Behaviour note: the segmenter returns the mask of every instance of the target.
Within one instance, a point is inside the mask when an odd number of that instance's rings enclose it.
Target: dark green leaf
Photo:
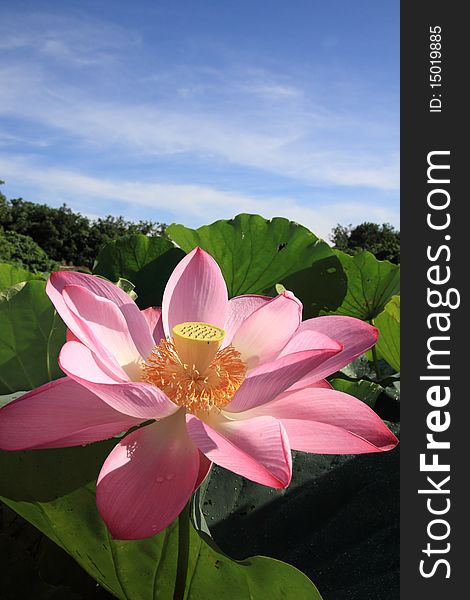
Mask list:
[[[329,246],[303,226],[283,218],[265,219],[258,215],[241,214],[230,220],[221,220],[209,225],[193,230],[182,225],[173,224],[166,229],[168,234],[184,251],[189,252],[198,245],[212,255],[219,265],[226,281],[230,297],[248,293],[262,294],[272,290],[278,283],[293,291],[304,303],[306,317],[317,315],[322,308],[334,309],[340,304],[345,292],[345,280],[340,263]]]
[[[316,580],[325,598],[381,599],[397,597],[399,557],[398,552],[399,449],[389,453],[368,454],[357,456],[316,455],[294,452],[292,484],[285,490],[273,490],[253,483],[215,465],[202,491],[202,507],[214,540],[224,551],[237,558],[241,558],[247,554],[269,554],[293,564]],[[381,591],[376,593],[378,584]]]
[[[65,342],[65,327],[46,294],[44,281],[29,281],[5,290],[0,301],[0,394],[8,394],[20,390],[31,389],[63,375],[57,361],[59,350]]]
[[[400,401],[400,381],[396,381],[384,388],[384,394],[389,398],[394,401],[399,403]]]
[[[0,263],[0,292],[18,283],[30,280],[45,279],[42,275],[33,273],[22,268],[10,264]]]
[[[350,363],[341,369],[340,373],[341,373],[351,380],[359,380],[366,379],[370,380],[374,379],[376,375],[374,369],[372,362],[365,355],[361,355],[354,360]]]
[[[363,379],[380,383],[383,388],[390,383],[390,380],[396,380],[396,375],[394,371],[387,362],[382,359],[378,360],[379,374],[379,378],[377,375],[374,364],[368,357],[371,353],[369,352],[360,356],[350,363],[341,369],[337,376],[357,381]]]
[[[383,311],[377,317],[374,321],[374,325],[379,329],[379,336],[376,347],[379,355],[383,358],[398,372],[400,371],[400,296],[395,295],[386,305]]]
[[[328,313],[355,317],[367,321],[374,319],[384,308],[393,295],[399,293],[400,283],[400,267],[387,261],[379,261],[371,253],[366,251],[356,255],[351,256],[340,251],[335,251],[341,263],[347,278],[347,293],[338,309]]]
[[[36,566],[32,556],[18,541],[0,532],[0,561],[2,565],[2,576],[0,580],[0,599],[5,600],[27,600],[31,599],[40,600],[82,600],[81,596],[75,593],[70,589],[63,586],[57,586],[50,585],[42,580]]]
[[[111,281],[116,282],[121,278],[127,279],[134,284],[137,295],[137,303],[140,308],[161,305],[164,288],[171,273],[178,262],[184,257],[184,253],[168,240],[159,236],[151,237],[141,234],[135,234],[125,236],[106,245],[99,254],[94,265],[93,274],[105,277]]]
[[[356,381],[352,381],[345,379],[336,378],[329,381],[336,390],[349,394],[361,400],[373,408],[378,398],[383,391],[383,388],[379,385],[370,381],[362,380]]]
[[[136,541],[118,541],[111,538],[96,509],[94,483],[99,468],[113,444],[113,440],[80,448],[5,453],[0,451],[0,495],[5,503],[33,524],[67,552],[107,590],[122,600],[172,600],[176,573],[178,526],[177,520],[165,531],[146,540]],[[308,578],[291,566],[268,558],[256,557],[237,562],[230,559],[218,550],[210,539],[202,537],[191,526],[189,566],[186,596],[187,600],[203,600],[220,597],[261,600],[268,598],[276,600],[293,597],[321,600],[320,596]]]
[[[375,406],[374,409],[385,422],[390,421],[399,424],[400,418],[400,381],[396,381],[386,386],[384,385],[384,391],[379,397]],[[394,433],[396,432],[392,429]]]

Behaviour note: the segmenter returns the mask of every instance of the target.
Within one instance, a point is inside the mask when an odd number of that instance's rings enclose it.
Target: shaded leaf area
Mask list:
[[[385,361],[381,359],[378,361],[379,371],[379,375],[378,377],[373,362],[369,357],[370,353],[368,352],[360,356],[340,370],[337,376],[345,377],[355,381],[364,380],[373,381],[380,384],[384,387],[400,377],[390,365]]]
[[[336,378],[329,380],[334,389],[351,395],[361,400],[373,409],[376,403],[376,402],[380,395],[384,390],[381,386],[373,382],[364,380],[352,381],[345,379]]]
[[[341,304],[346,292],[346,282],[340,261],[327,243],[320,239],[306,228],[296,223],[280,217],[267,220],[258,215],[241,214],[230,220],[221,220],[195,230],[174,223],[167,228],[167,235],[188,253],[198,245],[214,257],[221,269],[228,287],[230,297],[248,293],[263,294],[272,291],[277,284],[283,284],[285,288],[293,291],[304,303],[304,318],[318,315],[321,309],[333,310]]]
[[[379,336],[376,347],[378,354],[382,357],[393,367],[395,371],[400,371],[400,296],[395,295],[386,305],[383,311],[377,317],[374,321],[374,325],[379,329]]]
[[[101,587],[71,556],[19,514],[0,502],[0,558],[3,566],[7,565],[0,580],[0,599],[5,600],[109,600],[114,597]],[[0,452],[0,495],[10,496],[15,502],[26,506],[36,498],[42,503],[52,501],[89,481],[89,469],[99,469],[102,459],[91,446],[81,449],[56,450],[14,453]],[[78,451],[82,454],[86,466],[73,460]],[[26,484],[17,474],[22,472],[30,481]],[[75,545],[79,546],[80,532],[77,532]],[[105,447],[112,448],[112,442]]]
[[[98,585],[71,557],[24,519],[4,505],[0,505],[0,559],[2,566],[2,576],[0,580],[0,599],[5,600],[111,600],[112,596]]]
[[[383,419],[396,423],[400,421],[400,374],[395,372],[386,361],[380,359],[378,363],[380,378],[378,378],[373,364],[366,355],[362,355],[333,376],[330,381],[334,388],[352,395],[362,400],[371,406],[378,415]]]
[[[370,321],[378,316],[392,296],[398,293],[400,288],[400,267],[387,261],[378,261],[371,252],[364,251],[354,257],[337,250],[335,252],[341,264],[347,279],[347,292],[340,306],[336,309],[327,313],[355,317],[365,321]]]
[[[19,390],[32,389],[51,380],[63,376],[57,361],[60,349],[65,342],[65,326],[45,293],[45,281],[28,281],[9,288],[0,293],[0,394],[8,394]]]
[[[120,278],[129,280],[134,285],[137,296],[137,303],[141,309],[151,306],[160,306],[165,286],[174,268],[185,254],[181,249],[175,247],[171,241],[157,236],[151,237],[141,234],[135,234],[125,236],[106,245],[98,255],[93,268],[93,273],[104,277],[116,283]]]
[[[287,490],[278,491],[258,486],[231,473],[215,467],[202,496],[203,512],[215,540],[223,550],[236,558],[241,559],[248,554],[266,554],[286,561],[305,572],[316,584],[325,600],[396,600],[399,594],[399,448],[391,452],[357,456],[318,456],[295,453],[293,482]]]
[[[37,279],[46,279],[42,275],[33,273],[23,268],[13,265],[4,263],[0,263],[0,292],[21,282]]]
[[[0,497],[5,504],[30,522],[59,546],[64,549],[106,590],[121,600],[163,600],[172,599],[176,575],[178,524],[177,520],[163,532],[146,540],[136,541],[112,540],[97,511],[93,483],[101,464],[115,442],[111,440],[81,448],[22,452],[0,453]],[[289,565],[258,556],[237,563],[221,553],[210,539],[204,539],[192,528],[190,534],[189,567],[186,594],[186,599],[199,600],[221,596],[229,598],[277,599],[299,597],[314,600],[322,600],[307,577]],[[15,477],[18,472],[22,472],[23,478]]]
[[[394,381],[383,390],[376,402],[374,409],[381,418],[396,423],[400,423],[400,381]]]

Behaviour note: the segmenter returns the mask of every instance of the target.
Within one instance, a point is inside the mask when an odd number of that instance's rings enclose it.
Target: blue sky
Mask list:
[[[289,3],[282,0],[80,0],[3,0],[0,9],[0,178],[6,181],[3,191],[7,197],[19,197],[56,206],[64,203],[90,217],[110,214],[197,226],[244,212],[287,217],[302,223],[326,239],[334,225],[367,221],[399,223],[399,0],[293,0]]]

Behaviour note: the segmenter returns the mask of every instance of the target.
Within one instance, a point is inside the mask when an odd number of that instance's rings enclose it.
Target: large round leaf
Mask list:
[[[356,456],[316,455],[294,452],[292,484],[285,490],[273,490],[253,483],[215,465],[201,492],[202,510],[214,540],[223,550],[236,558],[242,558],[248,554],[268,553],[294,565],[314,579],[326,600],[390,600],[399,596],[399,448],[391,452]]]
[[[400,296],[395,295],[386,305],[383,311],[377,317],[374,321],[374,325],[379,329],[379,336],[376,347],[379,354],[384,359],[398,372],[400,371]]]
[[[345,293],[345,280],[341,264],[328,244],[317,237],[305,227],[284,218],[265,219],[259,215],[241,214],[230,220],[220,220],[210,225],[194,230],[181,225],[171,224],[167,229],[168,236],[187,252],[198,246],[210,253],[218,263],[224,276],[231,297],[243,294],[263,294],[270,290],[277,284],[281,283],[288,289],[294,291],[304,304],[306,317],[314,316],[322,309],[332,310],[340,305]]]
[[[65,342],[65,326],[45,293],[45,281],[28,281],[4,290],[0,295],[0,394],[8,394],[19,390],[32,389],[49,381],[64,376],[57,363],[59,350]]]
[[[103,587],[122,600],[172,600],[176,574],[178,527],[177,521],[162,533],[142,541],[118,541],[111,538],[96,509],[94,489],[94,481],[100,465],[113,445],[113,440],[79,448],[8,453],[0,452],[0,496],[5,503],[20,514],[73,556]],[[225,597],[229,600],[245,599],[262,600],[266,598],[277,600],[296,597],[308,600],[322,600],[316,588],[304,574],[289,565],[264,557],[255,557],[238,562],[230,559],[216,548],[211,540],[202,537],[191,527],[190,535],[189,564],[185,598],[189,600],[205,600],[209,598]]]
[[[41,275],[32,273],[20,267],[5,263],[0,263],[0,292],[18,283],[30,280],[43,279],[45,278]]]
[[[162,296],[167,281],[176,264],[184,257],[184,253],[170,241],[161,237],[149,237],[142,234],[132,234],[111,242],[104,247],[99,254],[94,264],[93,273],[104,277],[116,283],[120,278],[126,279],[134,284],[137,295],[137,303],[141,309],[151,306],[161,305]]]
[[[374,255],[367,251],[351,256],[340,251],[335,251],[341,263],[347,278],[347,293],[339,308],[328,313],[355,317],[367,321],[374,319],[384,308],[393,295],[398,293],[400,288],[400,267],[387,261],[378,261]]]

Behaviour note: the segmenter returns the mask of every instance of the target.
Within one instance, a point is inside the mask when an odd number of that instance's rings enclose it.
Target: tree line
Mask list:
[[[33,271],[51,271],[63,265],[84,269],[91,269],[94,261],[100,250],[106,243],[128,234],[140,233],[151,236],[155,235],[166,236],[166,224],[158,222],[143,220],[135,222],[111,215],[93,220],[73,211],[64,204],[58,208],[27,201],[21,198],[8,199],[0,192],[0,262],[13,263]],[[386,223],[381,225],[367,222],[354,227],[338,225],[332,230],[330,241],[335,248],[353,255],[363,250],[368,250],[381,260],[388,260],[395,263],[400,263],[400,233],[391,225]]]
[[[361,224],[353,227],[352,225],[344,226],[338,224],[332,231],[330,240],[335,248],[352,255],[357,254],[365,249],[373,254],[380,260],[387,260],[396,264],[400,264],[400,232],[395,229],[392,225],[387,223],[380,225],[370,222],[365,222]]]
[[[0,261],[15,263],[34,271],[49,271],[61,265],[65,265],[91,269],[94,261],[101,248],[107,243],[124,235],[136,233],[165,236],[166,224],[157,222],[142,220],[135,222],[129,221],[120,216],[109,216],[92,220],[72,210],[64,204],[57,209],[44,204],[38,204],[18,198],[8,200],[0,191]]]

